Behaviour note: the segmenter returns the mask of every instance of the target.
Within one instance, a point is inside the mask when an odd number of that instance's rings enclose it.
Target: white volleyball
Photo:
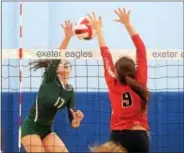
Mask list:
[[[75,35],[80,39],[86,40],[90,40],[94,38],[96,36],[96,32],[89,24],[89,19],[88,17],[84,17],[82,18],[74,25],[73,30]]]

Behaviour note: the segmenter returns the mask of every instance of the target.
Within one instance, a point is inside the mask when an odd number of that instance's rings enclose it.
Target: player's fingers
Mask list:
[[[72,25],[71,24],[69,19],[67,22],[68,26]]]
[[[117,19],[113,21],[117,22],[121,22],[120,21],[119,19]]]
[[[123,8],[123,14],[126,14],[126,10],[127,9]]]
[[[75,111],[77,115],[78,114],[80,113],[80,110],[77,110]]]
[[[76,113],[77,116],[82,116],[83,114],[83,113],[79,111],[79,112]]]
[[[67,28],[67,21],[65,19],[65,25]]]
[[[71,29],[73,26],[73,24],[71,22],[70,25]]]
[[[96,20],[96,16],[95,12],[92,12],[92,15],[95,20]]]
[[[61,25],[64,30],[65,27],[62,23]]]
[[[77,110],[76,113],[77,116],[80,115],[81,111],[79,110]]]
[[[69,26],[69,20],[66,20],[66,26]]]
[[[131,11],[129,10],[127,14],[128,18],[130,15]]]
[[[89,14],[87,14],[90,20],[92,20],[93,19],[91,15]]]
[[[73,124],[74,127],[79,127],[80,126],[80,122],[74,121]]]
[[[75,122],[76,120],[76,123],[78,118],[76,114],[73,114],[73,118]]]
[[[84,117],[84,116],[82,112],[80,112],[77,116],[77,117],[79,120],[80,122]]]
[[[120,17],[120,13],[116,10],[113,11]]]
[[[102,24],[102,18],[103,17],[99,16],[99,23]]]
[[[77,110],[73,110],[73,115],[76,120],[77,118],[78,114],[77,116],[78,113]]]
[[[123,12],[121,8],[118,8],[118,10],[121,17],[123,14]]]

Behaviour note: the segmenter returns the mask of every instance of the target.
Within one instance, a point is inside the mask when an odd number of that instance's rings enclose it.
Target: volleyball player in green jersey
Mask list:
[[[44,73],[42,82],[39,89],[35,103],[28,115],[24,121],[22,127],[22,138],[21,142],[27,152],[68,152],[68,151],[63,142],[52,129],[52,125],[57,111],[66,108],[68,109],[68,114],[70,122],[72,127],[76,128],[80,126],[80,123],[84,116],[83,113],[75,108],[75,102],[74,91],[72,86],[68,84],[68,79],[71,72],[71,66],[69,62],[65,60],[56,60],[37,60],[32,63],[35,70],[39,68],[46,68]],[[69,21],[65,21],[65,26],[62,25],[65,35],[64,39],[58,49],[66,49],[67,46],[70,40],[73,35],[72,29],[72,25]]]

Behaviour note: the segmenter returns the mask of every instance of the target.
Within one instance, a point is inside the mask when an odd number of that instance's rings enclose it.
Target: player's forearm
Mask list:
[[[73,116],[71,112],[69,108],[68,110],[68,116],[70,124],[72,123],[73,117]]]
[[[136,77],[142,84],[146,86],[147,82],[147,61],[146,48],[143,41],[139,35],[136,35],[132,37],[132,39],[136,48],[136,55],[137,61],[136,59],[137,63],[136,61],[137,65],[136,63],[137,67],[136,72]]]
[[[138,34],[135,29],[131,24],[126,24],[125,27],[130,35],[132,37]]]
[[[113,64],[112,57],[110,52],[105,41],[102,30],[99,30],[97,33],[98,40],[101,52],[102,57],[104,62],[105,69],[105,71],[107,66],[109,68],[107,69],[112,69],[111,71],[113,71]]]
[[[98,42],[100,47],[102,47],[107,46],[107,45],[104,38],[102,30],[99,30],[97,33]]]
[[[135,46],[137,50],[138,51],[145,52],[145,47],[144,43],[135,29],[130,23],[126,24],[125,23],[125,27],[130,35]]]
[[[69,43],[71,38],[69,37],[65,37],[61,43],[60,42],[59,49],[61,49],[62,50],[67,48],[67,47]]]
[[[139,35],[138,34],[133,36],[132,35],[132,40],[137,50],[137,52],[142,52],[142,54],[140,54],[146,56],[146,48],[143,41]]]

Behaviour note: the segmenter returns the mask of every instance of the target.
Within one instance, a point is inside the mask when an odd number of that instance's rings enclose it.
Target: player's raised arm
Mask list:
[[[61,51],[66,49],[69,43],[71,38],[72,38],[73,34],[72,27],[72,23],[68,20],[69,21],[65,21],[65,25],[61,24],[63,25],[61,25],[64,31],[65,36],[64,37],[62,41],[59,46],[59,48]],[[51,60],[48,67],[45,75],[47,76],[45,78],[47,82],[53,81],[53,79],[55,79],[57,69],[60,63],[62,64],[61,59],[57,59],[59,60]]]
[[[94,29],[95,29],[97,33],[97,37],[99,44],[101,52],[102,58],[103,58],[104,68],[106,82],[109,87],[114,84],[115,79],[115,75],[114,66],[111,53],[110,54],[109,48],[108,48],[103,35],[102,28],[102,20],[100,16],[97,20],[95,13],[92,13],[92,15],[89,15],[90,19],[90,23]]]
[[[65,20],[65,25],[61,24],[62,27],[64,31],[65,36],[62,42],[60,43],[59,48],[60,49],[62,50],[67,48],[67,46],[70,40],[74,34],[73,33],[72,26],[73,28],[72,22],[71,24],[70,20],[66,21]]]
[[[120,18],[114,21],[116,21],[120,23],[124,24],[124,25],[131,37],[136,48],[136,60],[137,58],[136,66],[137,64],[136,73],[136,79],[144,85],[146,86],[147,82],[147,62],[146,49],[144,44],[138,33],[136,31],[132,25],[130,21],[130,11],[127,12],[125,9],[119,9],[115,10],[115,12],[118,16]]]

